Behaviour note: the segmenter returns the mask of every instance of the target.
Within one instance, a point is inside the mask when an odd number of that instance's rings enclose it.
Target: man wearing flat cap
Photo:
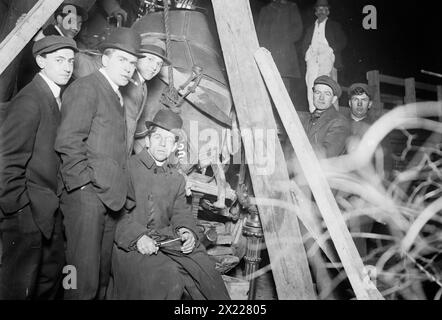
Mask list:
[[[323,75],[316,78],[313,87],[313,102],[315,110],[310,117],[303,119],[303,124],[308,137],[318,157],[326,158],[333,157],[340,155],[345,151],[346,138],[350,135],[350,125],[347,118],[336,110],[333,105],[338,99],[342,92],[341,88],[338,83],[328,76]]]
[[[35,74],[39,72],[39,69],[35,62],[31,57],[32,46],[34,42],[41,39],[46,36],[53,35],[59,35],[70,38],[75,40],[79,49],[85,47],[75,39],[81,29],[83,22],[88,19],[87,11],[82,7],[68,1],[64,1],[57,9],[53,15],[54,23],[48,25],[37,33],[33,40],[28,43],[23,50],[17,77],[17,88],[21,89],[32,80]],[[78,67],[78,59],[84,60],[84,58],[79,58],[85,54],[77,52],[75,56],[73,79],[75,76],[75,71]]]
[[[185,293],[193,299],[229,299],[225,285],[213,262],[199,240],[201,235],[185,195],[185,179],[168,161],[171,154],[176,151],[179,131],[181,130],[183,122],[180,116],[168,109],[158,111],[152,121],[147,121],[144,136],[146,148],[129,159],[129,170],[135,191],[137,206],[130,212],[123,215],[117,226],[112,261],[112,279],[108,294],[110,299],[137,299],[156,300],[169,299],[180,300]]]
[[[58,182],[59,156],[53,151],[57,128],[60,122],[60,95],[61,87],[67,84],[73,72],[74,54],[77,50],[76,44],[72,39],[60,36],[48,36],[34,43],[33,54],[41,70],[28,85],[21,90],[9,104],[4,121],[0,129],[0,206],[3,214],[0,214],[0,234],[3,245],[2,266],[0,282],[0,299],[50,299],[56,296],[61,280],[64,263],[64,247],[61,215],[59,211]]]
[[[374,121],[376,117],[370,111],[372,107],[373,88],[365,83],[354,83],[349,87],[348,92],[350,111],[350,116],[351,134],[347,140],[347,152],[354,151],[362,138]],[[381,148],[378,148],[376,152],[377,162],[376,168],[382,166],[386,175],[392,168],[393,163],[392,163],[390,142],[389,135],[381,142]]]
[[[123,206],[130,207],[134,205],[131,187],[127,172],[127,163],[125,111],[120,88],[127,85],[135,70],[138,58],[143,56],[139,53],[141,36],[130,28],[116,28],[101,46],[103,68],[87,76],[74,81],[65,92],[61,111],[62,117],[55,144],[55,150],[61,155],[61,172],[63,187],[60,204],[64,219],[67,243],[67,264],[75,266],[77,273],[77,289],[64,292],[67,299],[100,299],[104,297],[109,277],[111,253],[115,227],[115,219]]]

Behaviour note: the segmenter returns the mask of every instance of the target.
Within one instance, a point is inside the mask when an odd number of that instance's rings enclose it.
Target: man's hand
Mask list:
[[[179,234],[183,243],[181,247],[181,251],[186,254],[192,252],[195,246],[196,241],[194,235],[189,229],[185,228],[180,228],[178,231]]]
[[[136,242],[137,250],[142,254],[146,254],[148,255],[157,254],[159,248],[154,240],[147,236],[148,235],[144,235]]]

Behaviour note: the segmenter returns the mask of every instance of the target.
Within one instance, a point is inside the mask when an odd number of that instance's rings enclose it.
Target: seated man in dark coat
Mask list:
[[[129,169],[136,195],[136,206],[134,210],[124,215],[117,224],[112,261],[112,287],[107,297],[111,299],[181,299],[184,293],[194,299],[230,299],[221,276],[215,269],[215,264],[208,255],[203,245],[199,243],[197,225],[185,196],[185,179],[168,162],[168,158],[177,148],[177,132],[182,126],[182,119],[170,110],[160,110],[151,122],[145,122],[148,129],[146,133],[146,148],[138,154],[132,156],[129,163]]]

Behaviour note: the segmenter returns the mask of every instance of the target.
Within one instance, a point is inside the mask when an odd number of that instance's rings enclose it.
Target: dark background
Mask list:
[[[371,70],[377,69],[383,74],[404,78],[409,77],[415,77],[417,81],[438,84],[442,84],[442,79],[420,73],[420,69],[442,73],[442,22],[439,2],[434,0],[429,1],[369,0],[329,0],[331,7],[330,18],[340,22],[348,38],[348,45],[343,51],[344,68],[339,75],[339,82],[345,86],[357,81],[366,81],[365,72]],[[297,0],[296,2],[301,12],[305,29],[315,21],[314,11],[313,7],[317,0]],[[367,15],[362,13],[364,5],[374,5],[377,10],[378,21],[377,30],[365,30],[362,26],[363,18]],[[260,8],[271,1],[265,0],[250,0],[254,15],[256,18]],[[297,42],[298,48],[301,42]]]
[[[331,12],[329,17],[341,23],[348,39],[347,47],[343,50],[344,68],[340,73],[339,78],[342,85],[346,86],[353,82],[366,80],[365,73],[369,70],[378,70],[383,74],[404,78],[415,77],[417,81],[438,84],[442,84],[442,79],[432,76],[428,76],[420,72],[421,69],[442,73],[441,30],[442,32],[441,12],[437,1],[361,0],[329,0],[331,7]],[[305,29],[315,21],[314,11],[313,7],[317,0],[297,0],[296,2],[301,12]],[[372,5],[376,7],[378,18],[377,30],[365,30],[362,26],[362,22],[366,14],[361,13],[364,5]],[[261,7],[269,3],[269,0],[250,0],[255,18]],[[297,42],[298,48],[301,42]]]

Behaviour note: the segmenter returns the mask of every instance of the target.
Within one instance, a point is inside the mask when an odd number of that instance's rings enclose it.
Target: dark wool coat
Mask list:
[[[289,3],[283,4],[273,2],[262,8],[259,14],[256,28],[257,34],[259,40],[260,46],[267,48],[271,53],[277,67],[282,77],[288,77],[299,78],[301,75],[295,43],[301,38],[303,30],[303,25],[297,5],[294,3]]]
[[[338,156],[345,152],[346,142],[348,137],[351,133],[351,128],[347,117],[340,113],[332,106],[323,112],[319,118],[315,119],[312,117],[304,117],[302,120],[303,125],[310,142],[318,156],[328,158]]]
[[[142,255],[136,249],[136,242],[145,233],[153,238],[164,239],[177,237],[177,231],[181,226],[190,229],[198,239],[199,232],[196,225],[196,221],[191,212],[191,206],[187,203],[185,195],[185,180],[171,165],[165,164],[161,167],[157,166],[145,148],[138,154],[132,156],[129,163],[131,177],[135,188],[137,205],[132,212],[125,214],[117,224],[112,262],[112,279],[110,289],[109,298],[114,299],[181,299],[184,290],[194,299],[229,299],[228,294],[221,276],[215,269],[215,264],[206,253],[205,248],[198,242],[192,253],[184,254],[180,252],[181,241],[174,246],[160,249],[157,255]]]
[[[341,52],[345,47],[347,43],[347,39],[345,34],[340,24],[334,21],[329,18],[326,22],[325,31],[325,36],[329,45],[334,51],[335,59],[334,67],[337,69],[343,68],[343,63],[342,59]],[[303,57],[304,57],[311,43],[315,26],[315,23],[309,27],[306,32],[303,41]]]
[[[60,121],[60,112],[56,101],[51,90],[41,76],[37,74],[34,78],[26,87],[22,89],[8,105],[5,111],[4,120],[0,128],[0,206],[5,215],[13,213],[30,203],[33,217],[37,225],[46,238],[50,237],[54,224],[54,214],[58,208],[59,204],[57,188],[57,177],[59,166],[59,159],[53,148],[57,129]]]
[[[63,96],[62,110],[62,118],[55,144],[55,150],[62,156],[61,172],[64,186],[69,192],[89,183],[93,184],[99,198],[110,210],[117,211],[121,209],[128,199],[134,198],[127,171],[127,160],[125,110],[120,104],[118,96],[104,76],[99,70],[88,76],[77,80],[68,87]]]

